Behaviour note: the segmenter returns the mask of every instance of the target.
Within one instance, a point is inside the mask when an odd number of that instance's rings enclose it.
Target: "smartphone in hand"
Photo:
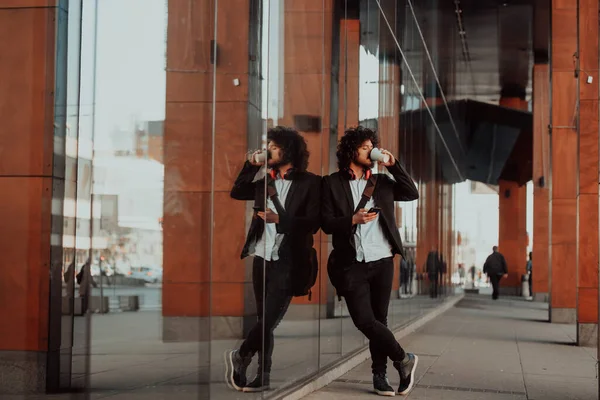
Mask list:
[[[370,213],[374,213],[378,214],[381,210],[381,208],[377,207],[373,207],[367,212]]]

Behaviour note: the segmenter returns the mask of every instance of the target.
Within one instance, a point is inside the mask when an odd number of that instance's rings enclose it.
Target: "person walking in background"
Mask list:
[[[489,278],[493,287],[492,299],[497,300],[499,296],[499,290],[500,280],[504,277],[506,278],[508,275],[508,271],[506,262],[504,256],[498,251],[498,247],[494,245],[492,254],[489,255],[484,263],[483,272],[488,275]]]
[[[464,286],[465,282],[465,270],[462,264],[459,264],[458,269],[459,280],[459,284],[460,286]]]
[[[439,275],[438,290],[439,294],[444,295],[445,295],[446,291],[445,279],[445,275],[447,272],[447,264],[445,260],[444,259],[443,255],[439,255]]]
[[[471,284],[472,288],[475,288],[476,274],[476,269],[475,265],[474,265],[470,267],[469,271],[471,278]]]
[[[416,273],[416,264],[415,260],[416,256],[415,254],[415,250],[414,248],[410,250],[409,255],[409,294],[413,296],[413,286],[414,280]]]
[[[529,289],[529,293],[530,297],[533,297],[532,284],[532,252],[529,252],[529,259],[527,262],[526,266],[526,270],[529,275],[528,279]]]
[[[438,294],[438,287],[440,272],[440,261],[439,256],[437,251],[432,247],[431,251],[428,254],[426,262],[426,270],[428,277],[430,285],[430,298],[437,298]]]
[[[93,278],[91,274],[91,260],[89,257],[81,268],[79,273],[76,276],[76,281],[79,286],[79,296],[81,299],[81,308],[82,314],[86,314],[89,310],[89,299],[92,294],[92,286],[94,289],[97,285]]]
[[[406,257],[402,257],[400,263],[400,277],[401,291],[401,295],[407,295],[408,293],[409,275],[409,261]]]

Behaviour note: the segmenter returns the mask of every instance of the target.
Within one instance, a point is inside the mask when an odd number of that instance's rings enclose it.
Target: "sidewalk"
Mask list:
[[[499,400],[589,400],[598,398],[596,371],[596,349],[574,347],[576,330],[574,325],[556,325],[545,322],[548,313],[546,304],[527,302],[517,299],[501,299],[495,302],[483,295],[469,295],[454,308],[402,340],[403,347],[419,356],[416,387],[407,398],[414,400],[470,400],[474,399]],[[307,400],[343,399],[371,399],[378,398],[372,391],[370,364],[369,360],[326,387],[306,397]],[[398,385],[398,377],[390,363],[388,367],[388,374],[393,387]]]

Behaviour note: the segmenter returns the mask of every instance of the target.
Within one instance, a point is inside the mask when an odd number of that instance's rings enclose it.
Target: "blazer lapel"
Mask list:
[[[374,186],[372,197],[376,205],[380,204],[382,204],[378,201],[380,197],[379,193],[379,189],[380,185],[377,183],[381,181],[380,180],[378,174],[373,174],[371,178],[375,180],[375,188]]]
[[[290,210],[290,204],[298,187],[301,183],[301,179],[299,177],[298,179],[292,180],[290,188],[287,194],[287,195],[284,206],[285,210]]]
[[[352,213],[354,213],[354,203],[348,179],[343,178],[341,174],[338,174],[338,178],[343,189],[344,190],[348,206]]]

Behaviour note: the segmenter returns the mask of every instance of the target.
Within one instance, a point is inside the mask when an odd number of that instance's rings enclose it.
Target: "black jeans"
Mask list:
[[[499,287],[500,281],[503,275],[495,274],[493,273],[489,276],[493,289],[492,299],[497,299],[499,296]]]
[[[281,260],[269,262],[260,257],[255,257],[253,265],[253,285],[256,302],[258,319],[240,348],[239,352],[242,357],[250,357],[259,351],[259,365],[265,373],[270,373],[272,364],[272,357],[274,346],[274,331],[286,313],[292,299],[291,282],[291,263]]]
[[[355,325],[369,340],[369,344],[372,361],[372,373],[386,373],[387,357],[394,361],[402,361],[405,356],[405,352],[395,338],[393,334],[387,327],[387,317],[393,279],[393,259],[391,257],[368,263],[356,262],[352,264],[345,270],[342,294],[345,298],[349,312]]]

